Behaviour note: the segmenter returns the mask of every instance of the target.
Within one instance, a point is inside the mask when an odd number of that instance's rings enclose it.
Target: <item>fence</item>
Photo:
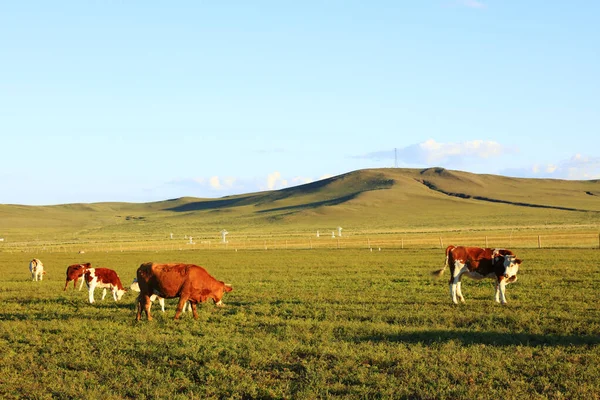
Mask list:
[[[442,249],[451,244],[469,246],[501,248],[600,248],[600,234],[595,232],[584,232],[496,234],[487,234],[479,232],[455,232],[442,234],[426,233],[387,234],[383,233],[346,235],[342,237],[301,237],[297,235],[261,235],[237,237],[229,237],[225,244],[220,240],[195,236],[195,242],[164,238],[152,239],[131,238],[127,240],[80,240],[68,242],[52,241],[25,241],[12,243],[8,241],[0,242],[0,252],[80,252],[151,251],[221,250],[241,251],[246,250],[339,249],[365,249],[371,251],[411,249],[429,249],[438,248]]]

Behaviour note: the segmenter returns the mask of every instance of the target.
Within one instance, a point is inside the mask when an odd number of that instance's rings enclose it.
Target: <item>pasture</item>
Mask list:
[[[508,306],[495,304],[493,282],[464,280],[463,289],[467,304],[458,306],[451,305],[446,274],[438,281],[429,274],[443,265],[443,249],[426,248],[371,251],[364,249],[217,250],[96,252],[0,253],[0,398],[147,398],[191,399],[220,398],[469,398],[542,398],[600,399],[600,251],[596,249],[514,249],[523,262],[518,281],[507,286]],[[97,289],[95,305],[88,304],[86,289],[63,292],[66,265],[83,262],[116,270],[127,288],[138,266],[145,261],[194,263],[203,266],[216,278],[233,284],[234,291],[224,296],[224,309],[207,303],[199,307],[200,318],[196,322],[189,313],[174,321],[176,300],[167,300],[164,316],[156,303],[153,307],[154,321],[135,322],[136,293],[129,292],[116,304],[109,294],[103,302]],[[42,259],[47,273],[42,282],[31,282],[27,264],[33,256]]]

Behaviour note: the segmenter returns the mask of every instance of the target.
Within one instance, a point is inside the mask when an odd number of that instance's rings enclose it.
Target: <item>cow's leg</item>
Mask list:
[[[458,298],[460,298],[463,303],[465,298],[462,296],[461,285],[461,278],[462,274],[468,271],[467,267],[459,261],[455,261],[454,269],[452,269],[451,287],[450,289],[452,300],[454,304],[458,304]]]
[[[505,304],[507,303],[505,295],[505,289],[506,283],[504,279],[502,279],[497,283],[496,296],[496,302],[501,302],[501,304]]]
[[[452,301],[454,304],[458,304],[457,295],[456,290],[457,292],[457,279],[455,278],[453,278],[450,286],[450,290]]]
[[[117,300],[117,289],[118,288],[114,287],[111,289],[113,296],[115,303]]]
[[[199,316],[198,317],[197,308],[197,304],[195,303],[191,303],[190,301],[192,311],[194,318],[195,319],[197,320]]]
[[[67,288],[69,281],[67,277],[64,289],[65,292],[67,289]]]
[[[88,292],[89,300],[90,304],[94,303],[94,291],[96,284],[95,285],[95,280],[92,280],[88,285]]]
[[[104,300],[105,296],[106,296],[107,290],[106,288],[103,288],[103,293],[101,299],[102,300]]]
[[[462,290],[461,289],[462,281],[460,276],[456,288],[456,293],[459,300],[463,303],[465,303],[465,300],[462,294]]]
[[[84,277],[83,276],[79,279],[81,279],[81,281],[79,289],[81,291],[83,285],[85,281]],[[75,279],[74,282],[74,290],[75,288],[77,279]]]
[[[136,316],[136,320],[140,321],[141,317],[142,310],[144,311],[149,322],[150,321],[152,320],[151,312],[150,311],[151,307],[151,303],[150,296],[140,294],[138,297],[138,311]]]
[[[40,272],[39,275],[39,280],[42,281],[43,279],[43,273]]]
[[[179,319],[181,313],[188,298],[187,296],[181,296],[178,303],[176,310],[175,318],[176,320]]]
[[[159,303],[161,307],[161,310],[164,314],[165,310],[165,302],[164,298],[160,297],[159,298]]]

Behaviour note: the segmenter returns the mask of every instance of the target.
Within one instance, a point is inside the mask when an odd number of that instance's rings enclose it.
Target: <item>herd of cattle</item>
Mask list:
[[[232,286],[214,278],[203,268],[194,264],[171,263],[163,264],[150,262],[141,264],[129,289],[138,292],[136,320],[140,320],[144,312],[148,320],[153,320],[150,311],[152,302],[158,300],[164,313],[164,298],[179,298],[175,318],[177,320],[188,305],[191,309],[195,318],[198,318],[196,304],[212,299],[217,306],[221,306],[224,293],[232,291]],[[445,253],[446,257],[444,267],[432,274],[439,278],[449,266],[451,275],[449,282],[450,295],[453,303],[458,304],[459,300],[464,303],[461,287],[461,279],[463,275],[476,279],[491,278],[495,280],[495,301],[506,305],[505,285],[516,281],[519,267],[522,261],[510,250],[459,246],[447,246]],[[96,287],[103,289],[102,299],[106,297],[107,289],[111,290],[115,301],[119,301],[126,291],[115,271],[107,268],[93,268],[89,262],[67,266],[64,291],[72,280],[75,289],[77,280],[81,278],[80,291],[85,281],[88,287],[89,302],[94,304],[94,291]],[[29,267],[33,281],[42,280],[45,273],[43,263],[37,258],[30,261]]]
[[[142,264],[137,271],[137,275],[129,288],[139,293],[137,300],[137,320],[141,320],[142,312],[144,312],[148,320],[153,320],[150,311],[152,302],[158,299],[164,313],[164,298],[179,298],[175,319],[179,319],[181,312],[185,312],[186,304],[191,308],[194,318],[198,318],[196,304],[212,299],[217,306],[223,306],[222,299],[224,294],[233,290],[231,285],[215,279],[203,268],[197,265],[176,263],[162,264],[149,262]],[[78,278],[81,279],[80,291],[84,281],[88,287],[88,297],[90,303],[94,303],[94,294],[95,288],[103,288],[102,301],[105,297],[108,289],[112,292],[115,301],[119,301],[126,291],[118,275],[114,270],[106,268],[93,268],[90,263],[68,265],[66,272],[66,280],[64,290],[67,290],[68,285],[72,280],[75,289]],[[32,259],[29,264],[32,280],[42,280],[45,273],[43,263],[38,259]]]

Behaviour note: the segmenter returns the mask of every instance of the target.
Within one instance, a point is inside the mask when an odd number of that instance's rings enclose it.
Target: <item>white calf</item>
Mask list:
[[[41,281],[43,278],[44,273],[45,275],[43,264],[39,259],[34,258],[30,261],[29,265],[29,269],[32,277],[32,281]]]

